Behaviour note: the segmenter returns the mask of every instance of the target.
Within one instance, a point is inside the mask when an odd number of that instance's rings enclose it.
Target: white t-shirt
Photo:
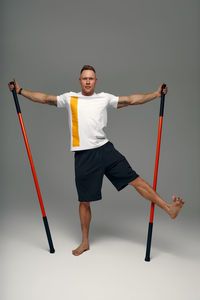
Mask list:
[[[118,101],[119,97],[104,92],[100,93],[95,93],[91,96],[84,96],[81,92],[77,93],[73,92],[68,92],[61,95],[57,96],[57,107],[63,107],[67,108],[68,114],[68,119],[70,132],[71,142],[71,151],[84,150],[99,147],[108,142],[106,135],[103,129],[107,124],[107,107],[111,106],[112,107],[117,108]]]

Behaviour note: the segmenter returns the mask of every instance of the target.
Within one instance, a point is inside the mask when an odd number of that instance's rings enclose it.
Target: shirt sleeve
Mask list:
[[[67,107],[67,105],[69,97],[68,97],[70,93],[63,93],[65,94],[58,95],[57,98],[57,106],[58,108]]]
[[[104,94],[107,96],[108,102],[108,106],[109,106],[113,107],[117,109],[118,104],[119,96],[117,96],[107,93]]]

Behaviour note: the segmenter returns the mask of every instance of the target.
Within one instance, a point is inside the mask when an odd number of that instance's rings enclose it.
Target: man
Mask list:
[[[59,96],[50,95],[38,92],[32,92],[20,87],[14,78],[16,92],[35,102],[52,105],[59,107],[66,107],[68,112],[68,116],[71,139],[71,149],[74,153],[75,163],[75,179],[79,203],[79,210],[82,233],[82,241],[78,248],[72,251],[73,255],[78,256],[89,249],[89,241],[88,237],[91,218],[91,213],[90,202],[102,199],[101,190],[103,178],[105,174],[119,192],[129,184],[133,186],[143,197],[153,202],[167,212],[169,216],[173,219],[177,216],[184,203],[182,198],[173,196],[171,205],[164,201],[153,189],[149,184],[145,181],[133,170],[124,156],[114,148],[113,144],[108,140],[103,130],[107,123],[107,107],[111,106],[118,109],[130,105],[142,104],[152,100],[161,96],[162,83],[158,89],[154,92],[146,94],[135,94],[128,96],[121,96],[117,97],[111,94],[105,93],[95,93],[95,87],[97,83],[96,72],[94,68],[90,65],[86,65],[81,69],[79,81],[81,86],[81,92],[77,93],[72,92],[63,94]],[[10,92],[15,87],[9,84]],[[168,90],[166,86],[163,91],[166,95]]]

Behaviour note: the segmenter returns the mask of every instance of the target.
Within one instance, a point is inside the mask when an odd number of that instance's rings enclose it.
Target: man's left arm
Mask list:
[[[145,94],[135,94],[128,96],[120,96],[118,101],[118,105],[117,108],[121,108],[130,105],[134,105],[143,104],[152,100],[156,98],[157,98],[161,97],[162,85],[165,83],[162,83],[156,91],[151,93]],[[168,90],[167,86],[163,89],[163,93],[166,95]]]

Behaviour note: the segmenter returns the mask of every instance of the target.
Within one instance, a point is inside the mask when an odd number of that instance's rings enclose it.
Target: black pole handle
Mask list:
[[[18,114],[22,112],[21,111],[17,95],[15,87],[14,81],[11,81],[10,84],[13,85],[14,85],[14,89],[12,91],[13,96],[15,103],[16,109]]]
[[[165,93],[164,95],[163,90],[166,86],[166,84],[164,84],[162,85],[161,96],[160,111],[160,112],[159,116],[163,116],[164,112],[164,108],[165,98]]]

